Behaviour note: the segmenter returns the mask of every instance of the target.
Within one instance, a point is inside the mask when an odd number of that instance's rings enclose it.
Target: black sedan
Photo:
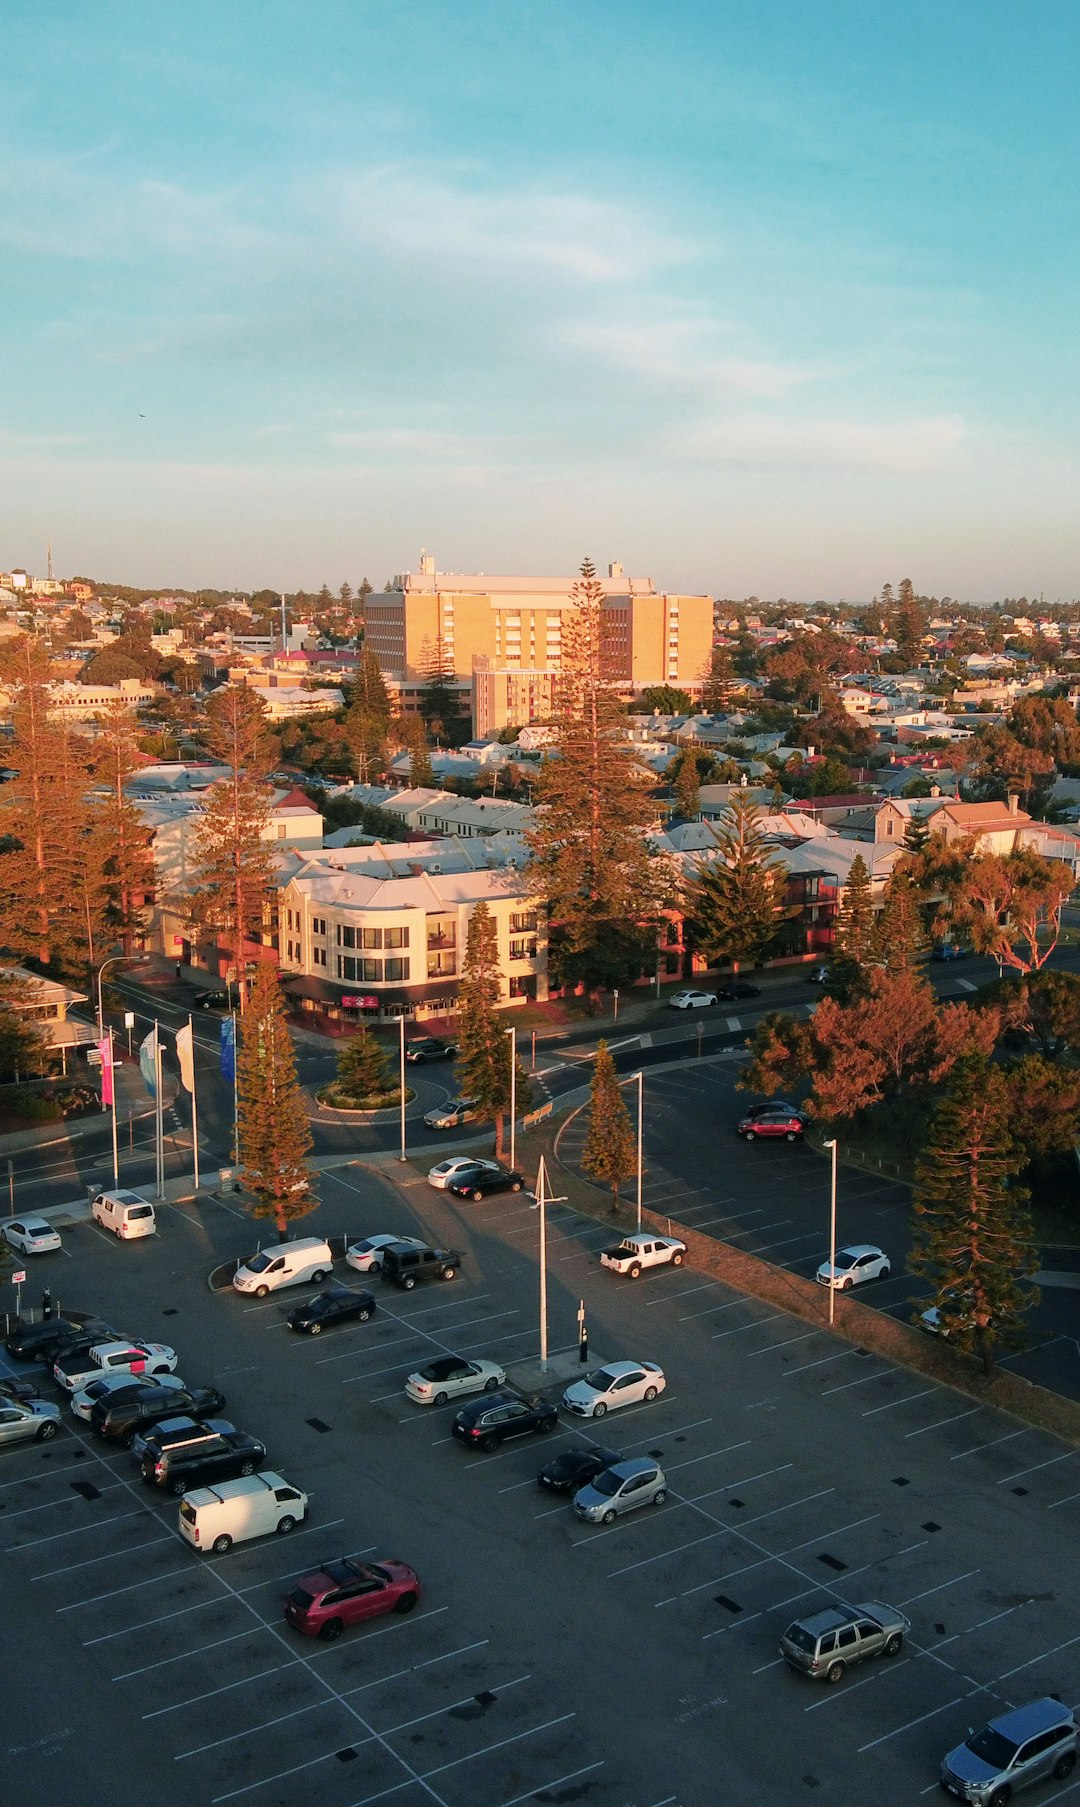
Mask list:
[[[409,1041],[406,1045],[405,1057],[409,1063],[420,1063],[455,1058],[459,1051],[457,1044],[434,1037],[425,1037]]]
[[[452,1431],[455,1438],[466,1445],[489,1453],[497,1449],[505,1440],[531,1432],[545,1434],[554,1430],[558,1422],[557,1406],[542,1397],[530,1398],[508,1391],[480,1397],[459,1410],[453,1419]]]
[[[318,1336],[324,1328],[350,1322],[366,1322],[373,1314],[376,1308],[375,1296],[369,1290],[340,1287],[330,1287],[318,1293],[289,1312],[286,1323],[292,1331]]]
[[[219,1415],[225,1405],[225,1397],[214,1387],[163,1388],[145,1384],[129,1394],[125,1387],[122,1401],[105,1395],[94,1403],[90,1417],[91,1427],[97,1435],[109,1441],[127,1443],[142,1426],[184,1413],[196,1418]]]
[[[0,1378],[0,1401],[9,1400],[26,1403],[39,1395],[39,1388],[35,1381],[27,1377],[11,1377]]]
[[[61,1349],[84,1338],[86,1348],[97,1342],[117,1339],[121,1335],[103,1320],[79,1314],[79,1318],[54,1318],[33,1324],[17,1324],[7,1336],[4,1347],[9,1355],[20,1360],[54,1363]]]
[[[718,1000],[727,1002],[757,997],[761,995],[761,988],[749,983],[740,981],[717,987],[716,994]]]
[[[516,1193],[521,1191],[525,1183],[523,1175],[514,1170],[478,1168],[464,1171],[452,1180],[446,1189],[457,1196],[471,1199],[478,1202],[487,1196],[505,1191]]]
[[[596,1447],[567,1450],[541,1468],[536,1479],[540,1488],[569,1496],[590,1482],[605,1469],[622,1460],[617,1452]]]

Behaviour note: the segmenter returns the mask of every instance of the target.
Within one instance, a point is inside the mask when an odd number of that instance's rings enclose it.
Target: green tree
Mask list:
[[[315,1210],[318,1200],[311,1193],[311,1176],[306,1160],[312,1141],[304,1098],[297,1079],[295,1050],[286,1020],[284,1004],[271,961],[259,961],[250,990],[249,1006],[240,1028],[237,1062],[241,1183],[254,1196],[253,1217],[273,1219],[281,1240],[286,1239],[289,1224]]]
[[[536,825],[529,835],[531,887],[547,904],[553,929],[566,952],[588,975],[591,965],[601,966],[604,941],[622,925],[655,923],[670,885],[666,873],[651,857],[644,833],[655,820],[651,777],[641,771],[625,733],[625,718],[609,676],[602,587],[587,559],[572,592],[573,610],[567,612],[551,757],[545,760],[537,778],[539,810]]]
[[[687,820],[696,819],[700,809],[699,780],[697,758],[691,749],[684,749],[675,760],[673,773],[669,773],[669,781],[673,777],[676,814]]]
[[[440,638],[429,651],[425,663],[425,680],[419,702],[419,711],[428,733],[452,746],[459,745],[467,737],[468,723],[464,713],[453,664]]]
[[[976,952],[988,954],[1016,972],[1027,973],[1043,967],[1056,946],[1060,934],[1063,909],[1073,890],[1072,874],[1064,862],[1045,859],[1026,846],[1007,854],[979,853],[967,861],[959,893],[952,910],[952,919],[967,930]]]
[[[612,1195],[611,1212],[617,1214],[620,1203],[620,1186],[636,1174],[636,1137],[607,1041],[601,1039],[597,1044],[588,1111],[588,1126],[581,1158],[582,1169],[593,1178],[609,1187]]]
[[[872,936],[871,956],[890,973],[910,971],[917,967],[926,953],[927,941],[918,892],[905,868],[899,868],[892,873],[885,887],[882,908],[877,917]]]
[[[400,1089],[391,1070],[390,1056],[366,1026],[342,1046],[338,1056],[336,1081],[333,1090],[338,1101],[352,1100],[354,1107],[361,1107],[369,1098],[394,1104],[400,1102]]]
[[[37,989],[33,981],[21,979],[18,974],[10,971],[0,976],[0,1083],[42,1074],[48,1070],[51,1054],[49,1041],[33,1013],[38,1004]]]
[[[925,631],[925,618],[923,608],[915,596],[911,579],[905,578],[900,582],[896,605],[889,622],[890,631],[897,644],[897,653],[907,666],[916,665],[920,654],[922,636]]]
[[[409,763],[409,786],[414,788],[435,787],[435,776],[430,756],[426,744],[412,747]]]
[[[833,944],[836,954],[861,967],[870,959],[875,917],[870,876],[861,853],[857,853],[852,861],[847,881],[844,886],[836,919]]]
[[[682,716],[693,714],[693,700],[687,691],[668,684],[647,687],[637,698],[632,706],[632,712],[636,714],[659,714],[665,716]]]
[[[474,907],[469,920],[459,996],[457,1073],[461,1094],[475,1098],[484,1114],[495,1117],[496,1155],[503,1155],[505,1118],[511,1099],[511,1038],[498,1010],[501,992],[497,926],[486,903],[482,900]],[[525,1072],[519,1060],[515,1080],[516,1104],[519,1114],[528,1109],[529,1087]]]
[[[247,992],[245,943],[261,944],[271,897],[273,854],[266,836],[269,823],[270,792],[263,780],[273,756],[273,744],[267,734],[265,706],[250,688],[229,684],[213,694],[206,706],[206,733],[210,749],[228,769],[228,776],[207,789],[203,812],[193,838],[197,885],[186,901],[188,914],[194,926],[214,934],[218,945],[231,950],[243,1009]]]
[[[926,820],[922,815],[912,813],[906,825],[903,840],[905,853],[916,856],[922,853],[930,838],[930,829]]]
[[[391,708],[386,687],[376,655],[366,649],[361,656],[356,678],[352,687],[344,728],[359,781],[365,783],[385,767],[387,756],[387,738],[390,726]]]
[[[722,643],[713,646],[708,664],[702,674],[701,710],[710,714],[724,714],[734,691],[739,687],[730,648]]]
[[[103,874],[108,926],[119,940],[124,954],[130,956],[146,920],[146,905],[154,886],[154,863],[150,845],[150,835],[139,812],[126,796],[125,786],[139,768],[137,735],[130,711],[117,702],[108,709],[101,720],[94,749],[97,775],[101,788],[99,816],[105,851]]]
[[[774,933],[781,905],[783,870],[760,827],[762,811],[738,792],[733,793],[727,814],[717,835],[718,851],[715,860],[701,862],[687,888],[684,908],[692,943],[712,963],[728,959],[736,971],[741,962],[761,960]]]
[[[908,1261],[913,1272],[931,1279],[941,1329],[958,1347],[978,1354],[987,1377],[993,1372],[995,1348],[1024,1346],[1026,1313],[1038,1300],[1038,1290],[1026,1284],[1038,1269],[1025,1188],[1014,1184],[1025,1160],[1010,1132],[1010,1094],[1005,1074],[984,1056],[972,1056],[957,1063],[947,1090],[932,1119],[926,1149],[918,1165],[914,1201],[916,1241]]]

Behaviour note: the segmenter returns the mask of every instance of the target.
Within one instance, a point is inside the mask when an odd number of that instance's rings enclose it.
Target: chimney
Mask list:
[[[624,570],[622,564],[618,561],[611,561],[608,567],[608,575],[609,579],[621,579],[624,575]]]
[[[1018,810],[1018,794],[1015,792],[1010,792],[1007,799],[1008,805],[1008,811],[1010,815],[1016,815]]]

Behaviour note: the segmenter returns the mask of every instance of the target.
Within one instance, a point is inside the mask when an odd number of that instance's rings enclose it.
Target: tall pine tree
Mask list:
[[[289,1223],[310,1213],[319,1202],[312,1194],[306,1157],[312,1145],[307,1112],[297,1077],[294,1045],[286,1022],[284,1005],[272,963],[260,960],[250,990],[249,1006],[240,1028],[237,1070],[242,1185],[256,1200],[251,1213],[258,1218],[272,1218],[282,1241],[287,1237]]]
[[[874,911],[869,873],[861,853],[854,856],[842,894],[836,920],[834,936],[834,949],[839,956],[860,966],[870,958],[874,920]]]
[[[481,900],[470,914],[458,1003],[458,1047],[457,1076],[462,1094],[476,1099],[484,1115],[495,1117],[496,1155],[503,1155],[505,1117],[511,1101],[511,1038],[498,1008],[501,992],[497,926],[486,903]],[[530,1084],[519,1060],[515,1077],[516,1105],[519,1114],[528,1109]]]
[[[601,1039],[597,1045],[588,1110],[588,1126],[580,1163],[585,1172],[610,1188],[612,1197],[611,1212],[617,1214],[620,1202],[620,1186],[636,1174],[636,1137],[607,1041]]]
[[[919,893],[905,868],[893,871],[886,885],[882,908],[874,925],[871,946],[871,957],[889,973],[909,972],[918,967],[926,952],[927,942]]]
[[[228,769],[228,777],[209,787],[193,844],[199,881],[187,904],[193,924],[213,934],[219,946],[232,953],[243,1008],[247,993],[245,944],[261,944],[271,905],[273,854],[266,835],[269,824],[270,794],[264,780],[273,756],[273,744],[267,732],[265,706],[252,690],[240,685],[228,685],[211,696],[206,709],[209,748]]]
[[[772,938],[779,916],[783,870],[760,827],[762,812],[749,800],[735,791],[718,837],[718,857],[700,864],[686,891],[685,912],[692,943],[711,963],[729,959],[736,971],[741,962],[761,960]]]
[[[149,834],[137,809],[125,795],[125,785],[140,766],[134,725],[129,709],[117,703],[104,714],[95,746],[96,771],[100,788],[100,819],[106,851],[103,873],[108,924],[128,957],[145,922],[145,901],[154,888],[154,866]]]
[[[1028,1284],[1038,1267],[1026,1190],[1014,1183],[1026,1160],[1010,1134],[1011,1097],[1007,1077],[1001,1068],[983,1056],[970,1056],[957,1063],[945,1094],[932,1119],[926,1149],[918,1165],[914,1198],[916,1242],[909,1258],[911,1270],[932,1280],[940,1330],[960,1348],[977,1354],[988,1377],[993,1372],[995,1348],[1024,1346],[1026,1313],[1038,1299],[1038,1290]]]

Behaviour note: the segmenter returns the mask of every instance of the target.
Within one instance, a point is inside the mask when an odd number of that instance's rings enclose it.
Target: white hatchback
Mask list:
[[[648,1362],[619,1361],[609,1363],[568,1387],[564,1393],[562,1403],[570,1412],[583,1417],[601,1417],[609,1411],[640,1402],[651,1402],[666,1388],[666,1379],[660,1367]]]
[[[852,1245],[836,1252],[835,1265],[825,1261],[819,1267],[816,1274],[817,1283],[839,1290],[849,1290],[857,1285],[880,1278],[887,1278],[891,1272],[891,1264],[884,1251],[875,1245]]]
[[[430,1168],[426,1176],[429,1184],[436,1189],[446,1189],[457,1179],[460,1174],[471,1168],[478,1168],[486,1170],[498,1170],[498,1163],[491,1160],[477,1157],[457,1157],[444,1160]]]
[[[361,1272],[382,1269],[383,1250],[392,1244],[405,1244],[415,1247],[426,1246],[416,1239],[389,1233],[377,1233],[348,1246],[346,1253],[346,1263]]]

